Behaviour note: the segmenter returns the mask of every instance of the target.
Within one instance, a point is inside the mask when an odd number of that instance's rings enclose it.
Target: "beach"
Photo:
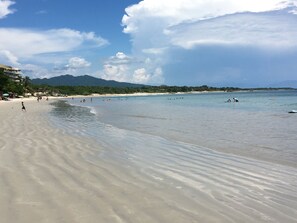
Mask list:
[[[113,139],[109,134],[109,140],[119,148],[111,151],[108,142],[100,144],[96,139],[87,135],[69,134],[66,128],[57,128],[51,121],[48,114],[53,108],[50,101],[23,100],[27,111],[21,111],[21,101],[0,102],[0,124],[1,128],[0,149],[0,223],[59,222],[78,222],[82,223],[101,222],[179,222],[296,222],[297,216],[297,179],[296,168],[280,165],[213,151],[203,147],[198,151],[192,146],[185,143],[171,145],[167,140],[160,138],[142,142],[140,138],[149,136],[137,135],[131,140],[128,132],[118,129]],[[150,152],[140,149],[143,143],[152,148]],[[79,128],[72,119],[71,128]],[[105,133],[114,127],[106,126]],[[161,144],[162,150],[153,150]],[[99,138],[106,136],[100,134]],[[173,151],[172,146],[177,147]]]
[[[1,103],[1,117],[0,164],[0,173],[1,177],[0,184],[1,191],[0,196],[0,222],[6,223],[11,222],[31,222],[157,222],[193,222],[197,220],[189,210],[183,210],[186,206],[179,208],[169,197],[175,194],[156,184],[137,177],[132,170],[127,171],[125,167],[99,160],[89,161],[86,157],[95,156],[99,148],[93,140],[73,137],[63,133],[58,129],[52,128],[46,119],[46,115],[52,107],[46,102],[38,102],[34,101],[25,101],[27,112],[22,112],[20,101]],[[169,195],[168,201],[163,196],[159,196],[165,189]],[[187,204],[190,209],[192,204]]]

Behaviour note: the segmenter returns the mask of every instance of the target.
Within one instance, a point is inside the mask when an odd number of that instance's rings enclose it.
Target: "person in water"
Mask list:
[[[233,98],[234,103],[235,102],[239,102],[240,101],[236,98]]]

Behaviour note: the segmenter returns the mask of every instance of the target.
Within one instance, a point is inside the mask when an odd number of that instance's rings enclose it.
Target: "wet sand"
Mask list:
[[[0,217],[0,223],[59,222],[78,222],[82,223],[101,222],[163,222],[186,222],[296,222],[297,216],[297,176],[293,168],[280,166],[271,166],[267,163],[261,164],[249,159],[236,159],[236,157],[205,151],[191,151],[180,148],[175,151],[165,151],[157,154],[171,161],[166,164],[152,160],[138,160],[147,163],[138,170],[135,165],[99,156],[101,147],[92,139],[67,135],[63,130],[54,128],[49,122],[47,115],[51,108],[48,102],[25,101],[27,112],[21,112],[21,102],[0,102]],[[135,164],[138,159],[136,155]]]

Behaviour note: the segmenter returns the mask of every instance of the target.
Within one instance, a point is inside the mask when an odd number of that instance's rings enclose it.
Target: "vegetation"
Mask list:
[[[29,77],[25,77],[21,82],[15,82],[5,75],[0,70],[0,93],[9,93],[11,92],[17,95],[23,95],[26,93],[37,93],[56,96],[59,95],[79,95],[102,94],[121,94],[144,93],[166,93],[191,92],[196,91],[200,92],[205,91],[209,92],[212,91],[229,91],[227,92],[242,90],[258,90],[260,89],[243,89],[231,87],[224,87],[220,88],[212,87],[205,85],[193,87],[189,86],[169,86],[163,85],[159,86],[137,85],[132,86],[128,85],[123,87],[107,86],[58,86],[42,85],[32,84]],[[264,88],[260,90],[273,90],[278,88]]]
[[[244,89],[232,87],[224,87],[220,88],[216,87],[210,87],[206,85],[192,87],[190,86],[168,86],[164,85],[158,86],[152,86],[130,87],[117,87],[95,86],[60,86],[38,85],[30,85],[34,92],[46,92],[50,95],[80,95],[103,94],[121,94],[144,93],[173,93],[171,94],[182,92],[182,93],[191,92],[209,92],[222,91],[229,92],[243,90],[268,90],[287,89],[291,88],[264,88],[258,89],[260,88],[254,89],[255,88]]]
[[[59,86],[37,85],[30,86],[37,92],[47,92],[51,95],[57,94],[62,95],[79,95],[102,94],[120,94],[143,93],[176,93],[181,92],[204,91],[230,91],[241,90],[238,88],[219,88],[209,87],[205,85],[197,87],[179,86],[153,86],[131,87],[112,87],[90,86]]]
[[[38,91],[42,91],[42,88],[45,88],[49,91],[54,92],[58,92],[59,94],[76,95],[78,94],[83,95],[88,95],[93,93],[102,94],[122,94],[143,92],[144,93],[175,93],[180,92],[203,91],[230,91],[239,90],[239,88],[219,88],[209,87],[205,85],[197,87],[181,86],[168,86],[164,85],[158,86],[151,86],[140,84],[136,84],[106,80],[86,75],[80,76],[65,75],[61,75],[56,77],[39,79],[39,78],[31,80],[31,83],[35,85]]]
[[[17,95],[22,95],[24,92],[24,88],[22,84],[23,83],[18,83],[12,80],[7,76],[3,74],[3,71],[0,71],[0,92],[3,92],[8,93],[12,92]]]

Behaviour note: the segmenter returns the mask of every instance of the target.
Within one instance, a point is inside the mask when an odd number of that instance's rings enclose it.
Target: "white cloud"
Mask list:
[[[150,78],[151,75],[147,73],[146,69],[145,68],[141,68],[136,70],[135,69],[133,76],[133,82],[138,83],[147,83]]]
[[[150,83],[158,83],[158,84],[163,82],[162,70],[161,68],[157,68],[151,73],[150,73],[145,69],[147,68],[140,68],[136,70],[135,70],[133,74],[133,79],[132,79],[134,83],[141,83],[145,84]]]
[[[296,0],[291,0],[287,1],[279,0],[260,1],[256,0],[209,0],[210,1],[202,0],[174,0],[176,1],[168,0],[144,0],[139,3],[126,8],[126,14],[122,20],[123,25],[125,25],[124,32],[129,33],[137,32],[141,26],[143,21],[149,18],[158,18],[164,21],[167,26],[178,24],[184,21],[191,20],[202,20],[240,12],[260,12],[269,11],[277,9],[281,9],[293,4],[293,5],[297,6]]]
[[[279,50],[287,51],[297,47],[297,0],[266,0],[264,1],[252,0],[149,0],[144,0],[139,3],[126,8],[126,13],[121,20],[124,27],[123,32],[129,34],[131,38],[133,57],[142,57],[144,62],[147,58],[148,63],[138,67],[138,69],[144,68],[146,72],[139,70],[134,80],[144,80],[158,68],[162,68],[160,81],[165,77],[185,75],[183,73],[194,74],[197,81],[202,73],[207,73],[207,75],[213,75],[209,72],[205,72],[199,67],[192,66],[191,70],[185,66],[186,62],[183,58],[193,61],[192,55],[202,49],[196,46],[210,47],[215,46],[212,50],[213,53],[219,45],[225,49],[230,49],[229,53],[233,53],[241,47],[250,47],[255,50],[268,50],[276,55]],[[209,61],[213,62],[211,56],[207,59],[204,58],[205,64],[213,64]],[[167,64],[172,65],[179,69],[171,70]],[[241,71],[239,67],[232,67],[232,65],[228,64],[232,69]],[[151,80],[153,76],[152,74],[149,79]],[[203,56],[199,52],[198,55]],[[244,62],[240,66],[244,66]]]
[[[129,75],[129,68],[128,66],[124,64],[120,65],[121,64],[117,65],[105,64],[104,67],[103,74],[99,76],[101,76],[101,78],[108,80],[113,80],[123,82],[127,82],[130,80]]]
[[[8,15],[14,13],[14,10],[10,9],[10,5],[11,7],[14,3],[15,5],[15,2],[10,0],[0,0],[0,19],[4,18]]]
[[[87,61],[83,58],[78,57],[74,57],[69,59],[69,63],[66,66],[67,69],[81,69],[89,67],[91,64],[91,63]]]
[[[18,66],[21,64],[18,61],[18,59],[14,54],[7,50],[0,50],[0,60],[3,62],[1,63],[10,64],[14,66]]]
[[[85,33],[70,29],[66,29],[38,30],[23,29],[5,28],[0,28],[0,50],[7,50],[14,53],[16,55],[21,58],[27,58],[42,54],[71,51],[77,49],[86,45],[89,47],[99,47],[108,44],[108,41],[102,38],[97,36],[93,33]]]
[[[98,74],[101,78],[108,80],[114,80],[122,82],[145,83],[151,83],[149,84],[158,83],[162,83],[163,81],[162,72],[162,68],[157,68],[153,65],[154,63],[150,58],[146,58],[142,59],[138,58],[136,59],[133,57],[129,56],[122,52],[118,52],[115,56],[112,56],[106,60],[102,72]]]
[[[89,73],[89,69],[88,69],[91,65],[92,64],[85,59],[86,58],[78,57],[73,57],[69,59],[68,59],[67,63],[65,66],[65,62],[58,61],[58,62],[54,64],[54,68],[48,68],[48,73],[50,73],[46,76],[55,76],[69,74],[76,76],[77,75],[82,75],[82,72],[87,73]]]
[[[28,76],[32,79],[33,78],[48,78],[52,76],[52,72],[49,72],[49,70],[42,66],[40,66],[33,64],[23,64],[21,68],[24,76]]]
[[[250,43],[259,38],[264,39],[257,44],[274,42],[278,45],[284,44],[286,46],[291,44],[297,42],[296,33],[296,19],[285,17],[285,12],[281,15],[275,16],[265,13],[259,13],[275,10],[288,9],[289,13],[297,13],[297,0],[287,0],[289,1],[277,0],[262,1],[254,0],[213,0],[209,1],[203,0],[177,0],[173,1],[169,0],[144,0],[139,3],[128,7],[122,21],[124,28],[124,32],[130,34],[133,40],[134,51],[148,53],[159,53],[158,49],[164,49],[170,45],[169,43],[187,48],[191,47],[198,44],[227,44]],[[245,16],[237,15],[240,13],[248,14],[247,12],[252,12]]]
[[[88,50],[100,47],[108,44],[108,41],[96,35],[92,32],[88,33],[70,29],[35,30],[30,29],[0,28],[0,59],[7,64],[17,66],[28,71],[26,63],[31,65],[29,66],[35,69],[28,69],[32,72],[37,72],[35,73],[30,73],[30,76],[36,76],[37,74],[43,76],[65,74],[66,71],[75,75],[80,69],[89,67],[92,64],[80,57],[74,57],[69,60],[65,67],[65,60],[70,57],[77,50]],[[42,69],[40,67],[41,65],[48,68]],[[55,65],[55,68],[49,68],[54,65]],[[46,70],[49,74],[45,74]],[[33,67],[34,63],[36,67]]]
[[[101,78],[108,80],[113,80],[123,82],[129,81],[130,79],[129,75],[131,67],[127,64],[129,64],[132,62],[132,58],[131,58],[122,52],[118,52],[115,56],[112,56],[106,60],[103,67],[103,71],[101,75],[100,74]]]
[[[22,70],[23,75],[28,76],[32,78],[49,78],[55,76],[63,75],[67,74],[76,75],[81,75],[81,71],[86,68],[90,67],[91,63],[80,57],[74,57],[69,59],[67,64],[65,65],[58,64],[54,65],[54,68],[45,66],[44,65],[30,64],[31,63],[26,64],[22,64],[18,67]]]
[[[171,40],[171,44],[185,48],[190,49],[198,45],[212,44],[223,45],[250,45],[259,47],[278,48],[282,48],[297,47],[297,16],[287,15],[268,15],[249,13],[244,13],[240,14],[230,15],[214,19],[178,25],[170,28],[167,33]]]
[[[120,59],[121,60],[126,59],[129,57],[122,52],[118,52],[115,57],[116,58]]]
[[[130,63],[133,59],[122,52],[117,52],[115,56],[111,56],[105,63],[114,64],[126,64]]]

